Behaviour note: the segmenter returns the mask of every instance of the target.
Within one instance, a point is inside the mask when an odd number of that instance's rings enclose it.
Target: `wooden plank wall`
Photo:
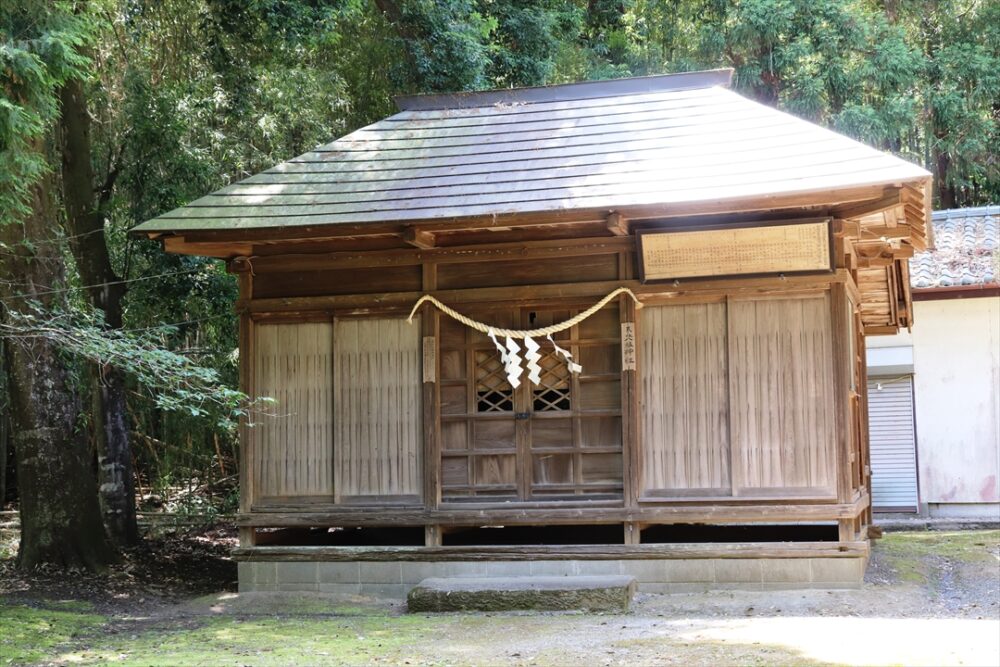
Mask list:
[[[333,339],[335,376],[334,415],[338,496],[344,501],[354,497],[375,500],[391,497],[410,497],[417,502],[422,492],[421,342],[419,325],[411,324],[400,318],[337,319]]]
[[[298,497],[332,497],[334,492],[333,465],[332,341],[333,323],[315,323],[259,324],[254,327],[253,386],[257,397],[272,397],[276,403],[263,406],[263,411],[271,413],[257,416],[252,432],[256,476],[255,499]]]
[[[290,405],[295,401],[288,374],[301,363],[319,364],[319,374],[305,386],[329,413],[295,410],[253,431],[252,478],[258,482],[252,498],[288,498],[292,506],[347,504],[426,504],[431,508],[477,480],[488,493],[467,495],[478,503],[505,503],[490,486],[501,478],[510,495],[525,502],[543,500],[540,488],[588,474],[586,461],[622,461],[619,445],[629,462],[614,464],[616,490],[623,484],[627,506],[659,511],[671,500],[712,502],[793,499],[828,502],[837,499],[837,469],[863,470],[863,455],[848,462],[850,442],[837,452],[836,379],[830,289],[850,278],[842,268],[835,275],[694,281],[678,286],[643,285],[635,281],[633,246],[606,240],[548,242],[461,253],[442,248],[385,254],[387,265],[359,270],[366,257],[345,258],[335,285],[314,275],[290,288],[285,274],[297,275],[290,262],[259,273],[253,297],[240,302],[253,317],[251,386]],[[424,312],[424,331],[437,355],[429,379],[421,377],[421,331],[401,320],[421,290],[436,291],[444,301],[471,315],[500,308],[526,316],[583,307],[623,283],[641,295],[646,305],[637,311],[638,391],[622,390],[617,338],[622,316],[609,310],[608,326],[598,326],[601,315],[584,325],[602,329],[574,351],[591,377],[576,394],[584,414],[572,416],[585,458],[557,470],[554,464],[566,462],[565,451],[547,451],[546,436],[568,422],[565,415],[539,417],[518,474],[475,469],[460,484],[447,464],[463,453],[482,458],[507,456],[507,449],[476,452],[475,442],[497,441],[486,426],[462,430],[468,443],[458,448],[452,433],[476,404],[466,330],[444,318],[437,333],[435,312]],[[324,360],[292,359],[304,343],[289,339],[292,331],[315,333],[313,347],[325,349]],[[295,434],[316,415],[328,428],[318,439]],[[301,462],[316,479],[305,484],[290,483]],[[563,243],[573,252],[572,261],[547,262]],[[382,273],[398,260],[407,262],[405,271]],[[840,503],[852,502],[862,494],[841,493]],[[538,276],[532,266],[545,263],[551,273]],[[424,278],[418,287],[413,268],[422,269]],[[313,263],[328,272],[325,258]],[[324,399],[319,378],[327,377]]]
[[[734,467],[734,488],[737,495],[784,495],[790,492],[815,493],[822,496],[834,495],[836,488],[834,390],[832,339],[829,296],[787,299],[734,300],[730,302],[729,341],[730,366],[742,372],[731,374],[731,421]]]
[[[640,310],[641,378],[641,404],[639,409],[643,447],[642,496],[728,495],[731,491],[728,419],[728,371],[726,341],[726,307],[723,302],[672,306],[647,306]]]

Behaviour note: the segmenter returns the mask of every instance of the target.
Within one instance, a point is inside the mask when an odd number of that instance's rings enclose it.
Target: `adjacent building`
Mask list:
[[[933,516],[968,516],[1000,518],[1000,269],[1000,206],[939,211],[933,214],[934,248],[916,255],[910,262],[914,315],[913,331],[867,339],[873,506],[876,511],[917,512]]]

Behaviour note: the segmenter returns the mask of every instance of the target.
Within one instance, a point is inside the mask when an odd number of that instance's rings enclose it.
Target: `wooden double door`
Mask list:
[[[581,373],[573,375],[548,339],[537,340],[541,347],[541,382],[534,386],[523,373],[521,384],[514,389],[508,381],[498,352],[489,337],[439,314],[440,427],[442,500],[446,502],[522,502],[612,499],[622,498],[622,436],[621,325],[619,305],[613,303],[581,323],[552,337],[584,367]],[[524,329],[538,328],[569,319],[579,311],[572,309],[526,307],[472,311],[469,316],[497,327]]]

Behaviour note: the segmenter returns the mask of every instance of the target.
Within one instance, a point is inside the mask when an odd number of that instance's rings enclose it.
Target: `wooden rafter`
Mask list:
[[[403,238],[408,244],[421,249],[429,249],[435,247],[435,238],[434,233],[426,230],[418,229],[414,227],[407,227],[403,233]]]
[[[627,219],[620,212],[613,212],[608,215],[606,222],[607,229],[615,236],[627,236],[629,233],[629,227]]]

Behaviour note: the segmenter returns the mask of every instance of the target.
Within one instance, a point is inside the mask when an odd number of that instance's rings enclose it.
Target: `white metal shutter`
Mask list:
[[[918,495],[915,434],[914,425],[912,377],[899,378],[870,379],[868,385],[869,418],[872,503],[874,511],[916,512],[918,508]]]

